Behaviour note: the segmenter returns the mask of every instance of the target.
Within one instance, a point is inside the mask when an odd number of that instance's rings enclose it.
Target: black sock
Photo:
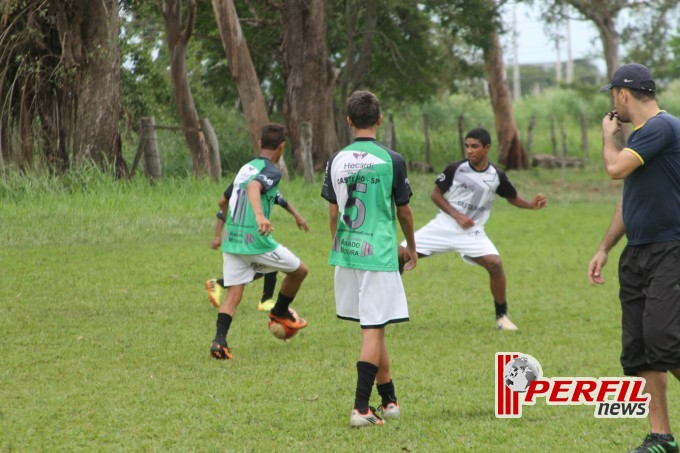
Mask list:
[[[279,317],[285,317],[290,315],[288,309],[295,296],[291,297],[285,296],[280,291],[275,305],[272,309],[271,313]]]
[[[360,410],[364,410],[368,408],[373,385],[375,380],[375,377],[378,371],[378,367],[368,362],[359,361],[356,365],[357,371],[357,383],[354,408]]]
[[[671,434],[664,434],[654,433],[650,433],[652,437],[660,440],[667,441],[674,441],[674,436]]]
[[[397,402],[397,398],[395,392],[395,391],[392,379],[389,382],[381,384],[376,383],[376,387],[378,392],[381,397],[381,401],[382,407],[391,402]]]
[[[277,281],[277,272],[272,272],[264,275],[264,281],[263,292],[261,302],[274,298],[273,297]]]
[[[507,315],[507,302],[500,304],[494,301],[494,303],[496,314],[496,319],[497,319],[505,315]]]
[[[216,280],[217,284],[223,288],[225,288],[224,282],[223,278],[221,278]]]
[[[223,344],[226,344],[226,336],[230,327],[233,317],[225,313],[218,313],[216,325],[216,333],[215,340]]]

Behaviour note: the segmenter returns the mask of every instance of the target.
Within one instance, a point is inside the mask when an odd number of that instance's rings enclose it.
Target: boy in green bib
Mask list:
[[[269,313],[270,319],[294,329],[305,328],[307,323],[289,308],[307,274],[307,268],[301,260],[285,247],[277,243],[271,234],[272,228],[269,218],[277,195],[281,172],[274,164],[282,155],[285,145],[285,128],[278,124],[267,124],[262,128],[259,156],[241,167],[233,182],[233,192],[229,200],[225,225],[226,231],[222,244],[223,258],[223,278],[227,293],[224,301],[220,306],[216,326],[216,335],[210,349],[211,356],[217,359],[224,360],[232,358],[226,337],[237,308],[242,298],[245,285],[253,280],[256,273],[280,271],[285,273],[276,303]]]

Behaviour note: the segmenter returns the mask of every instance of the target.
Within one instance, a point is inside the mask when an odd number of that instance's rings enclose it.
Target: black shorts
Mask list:
[[[626,246],[621,256],[619,264],[620,298],[622,310],[622,345],[621,364],[626,375],[635,375],[640,371],[650,370],[663,371],[680,368],[680,241],[648,244],[639,246]]]

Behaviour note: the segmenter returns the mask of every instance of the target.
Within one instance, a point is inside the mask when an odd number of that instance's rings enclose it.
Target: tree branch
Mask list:
[[[196,4],[195,0],[188,0],[188,15],[187,20],[186,27],[183,33],[183,39],[185,44],[187,44],[191,38],[193,31],[194,24],[196,13]]]

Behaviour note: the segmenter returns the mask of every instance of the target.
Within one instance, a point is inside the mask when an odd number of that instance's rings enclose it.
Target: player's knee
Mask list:
[[[494,275],[503,273],[503,267],[502,262],[499,256],[495,255],[490,255],[485,258],[484,262],[484,266],[490,274]]]
[[[296,277],[300,279],[300,280],[304,280],[306,277],[308,273],[308,269],[306,265],[301,261],[299,266],[298,268],[295,272]]]

